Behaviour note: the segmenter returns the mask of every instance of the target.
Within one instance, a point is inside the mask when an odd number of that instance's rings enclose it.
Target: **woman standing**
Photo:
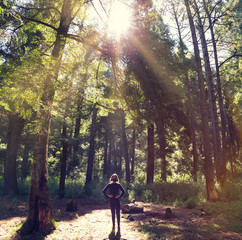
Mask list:
[[[114,173],[111,177],[110,179],[110,183],[107,184],[103,190],[104,195],[108,198],[109,198],[110,205],[112,217],[112,223],[113,225],[111,235],[115,235],[115,212],[116,210],[118,229],[118,231],[116,236],[119,237],[121,236],[120,231],[120,199],[124,194],[125,192],[122,186],[119,182],[119,180],[118,175]],[[119,196],[119,190],[121,190],[121,194]]]

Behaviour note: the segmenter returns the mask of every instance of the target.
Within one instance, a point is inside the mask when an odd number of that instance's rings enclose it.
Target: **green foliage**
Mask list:
[[[184,183],[180,182],[182,183],[156,183],[152,186],[149,186],[153,193],[153,199],[155,202],[158,198],[159,202],[170,202],[181,201],[183,202],[187,200],[192,197],[196,199],[201,198],[203,193],[202,189],[205,188],[199,184],[196,184],[192,182],[188,183]]]
[[[142,201],[147,202],[153,202],[154,200],[154,195],[152,190],[144,190],[142,194],[142,198],[141,196]]]
[[[25,196],[27,196],[29,192],[31,181],[31,177],[27,177],[27,179],[21,180],[18,181],[18,186],[20,195]]]
[[[198,205],[197,200],[193,198],[189,198],[189,199],[185,201],[185,204],[186,208],[191,209],[196,208]]]
[[[242,181],[235,182],[229,181],[227,181],[224,186],[220,189],[220,199],[223,201],[229,201],[242,200]]]
[[[41,64],[41,58],[38,52],[35,51],[30,54],[22,59],[21,58],[21,63],[15,64],[10,65],[12,66],[7,66],[4,63],[1,67],[1,72],[0,77],[3,79],[4,85],[0,90],[1,95],[0,100],[0,105],[4,107],[7,111],[18,112],[24,119],[30,119],[30,118],[34,112],[39,110],[40,98],[42,89],[43,80],[45,77],[47,67],[43,61]],[[35,70],[38,69],[38,71]]]
[[[75,198],[89,199],[91,204],[100,203],[104,203],[105,199],[103,195],[102,190],[106,183],[105,183],[101,181],[97,183],[89,184],[88,189],[84,187],[85,185],[85,178],[80,178],[77,180],[73,180],[67,177],[66,181],[65,190],[66,192],[65,197],[68,198],[72,198],[72,196]],[[48,185],[51,198],[55,198],[58,197],[59,187],[59,178],[57,177],[51,177],[53,178],[49,178]],[[31,178],[29,177],[23,181],[19,180],[18,181],[18,185],[21,197],[22,196],[27,196],[29,192],[31,182]],[[0,196],[2,195],[3,183],[3,177],[0,177]]]
[[[180,205],[189,199],[194,199],[194,201],[202,200],[206,198],[206,193],[204,184],[200,183],[188,182],[184,182],[176,183],[178,182],[168,183],[170,182],[162,183],[156,183],[147,186],[144,182],[136,182],[131,184],[131,190],[127,193],[129,193],[129,200],[133,200],[141,197],[142,200],[146,202],[165,203],[172,203]]]
[[[59,152],[55,152],[56,157],[52,157],[54,156],[52,154],[48,159],[48,173],[51,178],[54,178],[58,176],[59,174],[60,157],[60,154],[57,153]]]
[[[223,202],[219,202],[215,203],[207,202],[202,205],[211,216],[221,217],[225,219],[223,222],[221,219],[221,221],[216,224],[218,224],[225,230],[227,230],[234,231],[238,233],[242,233],[242,210],[241,212],[242,206],[242,200],[237,200],[239,201]]]
[[[176,200],[173,205],[173,206],[178,207],[182,207],[183,206],[183,202],[179,200]]]
[[[127,191],[128,195],[128,199],[130,203],[131,202],[135,200],[136,198],[135,199],[136,195],[134,190],[129,190]]]

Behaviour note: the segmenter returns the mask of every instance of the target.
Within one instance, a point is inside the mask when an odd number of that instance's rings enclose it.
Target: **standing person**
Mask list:
[[[120,183],[119,184],[119,179],[117,174],[113,173],[110,179],[110,183],[107,184],[103,190],[103,194],[109,199],[112,216],[112,225],[113,223],[112,231],[110,235],[115,235],[115,212],[116,210],[118,229],[118,231],[116,236],[120,238],[121,234],[120,233],[120,199],[124,194],[125,193],[124,189]],[[121,190],[121,194],[119,196],[119,190]]]

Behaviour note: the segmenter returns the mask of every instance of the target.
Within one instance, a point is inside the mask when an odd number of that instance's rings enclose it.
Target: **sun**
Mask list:
[[[130,0],[92,0],[90,6],[88,10],[87,19],[88,24],[93,24],[97,29],[99,31],[109,37],[113,38],[117,41],[121,40],[121,38],[127,34],[131,28],[133,18],[131,17],[135,14],[133,13],[134,9],[130,3]]]
[[[131,26],[132,19],[132,15],[131,8],[124,3],[123,3],[119,1],[115,1],[112,5],[110,11],[109,19],[108,24],[108,31],[114,38],[118,39],[128,33],[129,30]]]

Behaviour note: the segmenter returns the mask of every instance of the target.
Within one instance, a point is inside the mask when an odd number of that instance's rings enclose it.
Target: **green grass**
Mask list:
[[[198,240],[202,238],[203,239],[216,240],[218,239],[216,233],[210,232],[209,229],[197,227],[192,225],[182,225],[184,226],[176,225],[171,223],[168,223],[164,224],[160,224],[156,225],[150,224],[145,224],[141,226],[140,231],[145,233],[148,234],[148,239],[153,240],[161,240],[165,239],[174,240],[182,240],[187,239]]]
[[[221,202],[211,203],[207,202],[203,204],[203,206],[209,214],[213,217],[221,217],[222,220],[218,221],[216,224],[219,228],[230,231],[233,231],[240,234],[242,233],[242,210],[241,212],[242,206],[242,200],[237,200],[239,201],[225,202]]]

